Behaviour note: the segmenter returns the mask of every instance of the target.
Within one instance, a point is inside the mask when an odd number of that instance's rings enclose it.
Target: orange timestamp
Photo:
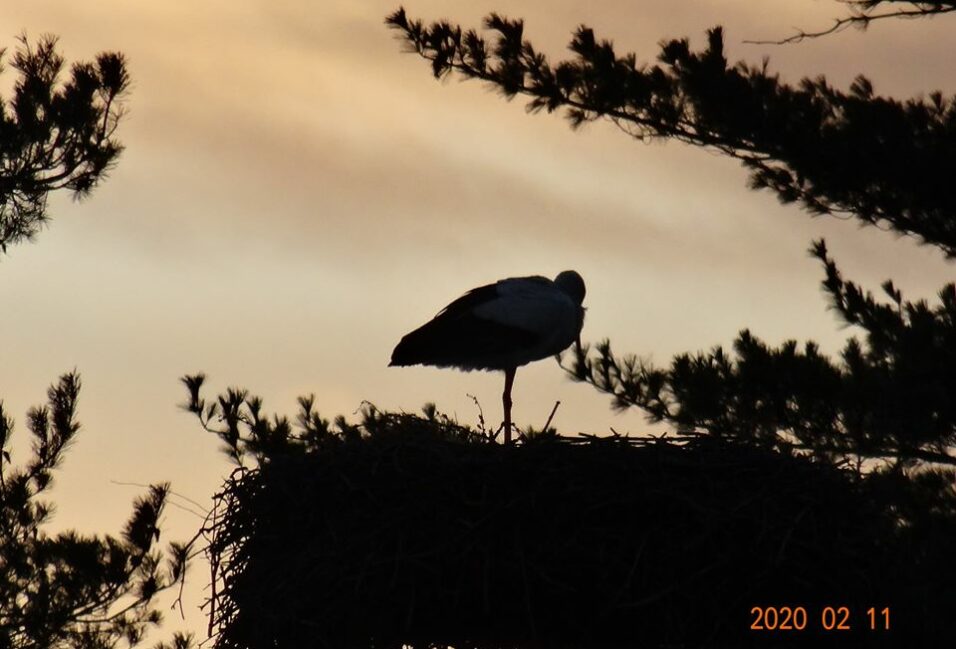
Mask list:
[[[855,619],[850,607],[844,606],[825,606],[818,611],[808,612],[807,608],[802,606],[753,606],[751,610],[752,619],[750,629],[754,631],[801,631],[809,629],[838,632],[852,630],[861,627],[873,631],[889,631],[891,627],[891,607],[868,607],[862,620]]]

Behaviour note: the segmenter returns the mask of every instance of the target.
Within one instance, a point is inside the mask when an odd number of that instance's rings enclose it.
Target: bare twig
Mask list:
[[[168,500],[167,503],[172,506],[205,520],[209,512],[201,503],[178,492],[170,490],[169,495],[175,496],[195,506],[199,511],[190,508],[178,503]],[[110,480],[110,483],[121,486],[132,486],[142,488],[148,488],[149,484],[114,480]]]
[[[547,431],[557,410],[560,405],[561,401],[556,401],[556,402],[542,430],[545,432]]]
[[[849,27],[854,26],[865,30],[871,22],[889,18],[918,18],[948,13],[956,11],[956,5],[945,3],[911,2],[912,9],[901,9],[879,13],[868,13],[883,2],[861,2],[850,0],[844,4],[862,6],[862,9],[857,8],[852,15],[835,20],[832,26],[823,30],[812,32],[807,32],[798,29],[796,34],[780,40],[744,40],[748,44],[773,44],[778,45],[798,43],[808,38],[816,38],[839,32]]]

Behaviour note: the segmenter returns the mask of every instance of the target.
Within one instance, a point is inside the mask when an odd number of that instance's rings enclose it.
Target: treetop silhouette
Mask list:
[[[67,373],[48,389],[48,403],[29,410],[26,424],[33,438],[32,451],[26,462],[16,466],[7,447],[15,424],[0,405],[0,646],[16,649],[51,648],[106,648],[139,643],[148,629],[161,623],[162,614],[155,606],[156,594],[180,581],[184,573],[188,554],[184,545],[172,542],[164,553],[156,548],[160,537],[160,521],[169,491],[169,484],[151,485],[147,494],[134,500],[133,511],[120,536],[81,534],[71,529],[52,536],[44,530],[54,511],[53,503],[42,499],[52,487],[54,473],[81,427],[75,416],[81,381],[76,373]],[[187,637],[177,633],[174,642],[183,642]]]
[[[93,62],[77,62],[71,66],[68,80],[62,81],[65,59],[57,52],[57,38],[45,35],[34,45],[23,35],[10,64],[18,73],[12,96],[0,101],[0,253],[6,252],[8,246],[34,237],[49,217],[46,210],[47,193],[59,189],[71,190],[76,198],[89,194],[115,162],[123,148],[114,134],[124,113],[123,97],[130,83],[123,54],[112,52],[100,53]]]

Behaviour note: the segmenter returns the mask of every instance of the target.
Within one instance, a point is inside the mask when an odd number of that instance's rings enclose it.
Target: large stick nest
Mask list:
[[[208,549],[214,566],[213,619],[220,647],[341,648],[455,647],[459,649],[504,647],[603,648],[735,646],[846,645],[858,638],[869,646],[895,646],[907,626],[917,627],[910,563],[899,556],[899,524],[886,507],[877,504],[856,474],[805,458],[698,437],[669,440],[539,437],[508,447],[490,443],[455,425],[408,416],[385,416],[371,434],[345,436],[272,457],[255,469],[236,471],[220,494]],[[804,631],[751,631],[755,606],[804,607],[809,617]],[[847,606],[853,631],[823,631],[822,610]],[[868,631],[867,608],[893,606],[892,631]]]

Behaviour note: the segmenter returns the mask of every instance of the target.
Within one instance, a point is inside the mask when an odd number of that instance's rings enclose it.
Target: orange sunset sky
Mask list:
[[[674,143],[640,144],[605,122],[573,132],[559,115],[528,115],[520,99],[509,103],[476,82],[435,82],[425,61],[406,53],[382,19],[399,5],[385,1],[159,2],[11,1],[0,4],[1,43],[13,48],[17,34],[57,34],[68,61],[89,59],[102,50],[126,54],[133,82],[119,138],[127,147],[109,178],[82,203],[60,193],[50,197],[51,223],[32,244],[14,245],[0,261],[0,398],[17,421],[13,449],[23,458],[25,412],[60,374],[76,367],[83,379],[79,415],[83,428],[55,482],[56,526],[117,534],[139,489],[115,483],[171,481],[174,490],[205,505],[230,469],[214,438],[178,407],[186,394],[177,377],[202,370],[208,375],[207,395],[236,384],[264,396],[267,410],[292,415],[297,395],[312,393],[323,416],[352,415],[366,399],[383,409],[417,411],[427,400],[465,424],[476,424],[475,394],[490,421],[500,422],[501,374],[386,367],[394,343],[468,288],[509,276],[579,270],[588,285],[584,342],[610,338],[615,348],[666,363],[674,353],[725,345],[745,326],[767,342],[814,339],[832,353],[855,331],[841,327],[820,289],[822,267],[805,253],[812,239],[823,237],[846,276],[875,291],[890,276],[909,298],[931,298],[955,271],[936,249],[836,218],[809,218],[797,205],[781,206],[771,193],[747,190],[745,169],[729,158]],[[491,10],[526,19],[526,36],[553,59],[562,58],[573,28],[583,23],[645,61],[655,59],[662,38],[687,36],[701,48],[707,27],[724,24],[729,59],[758,63],[764,55],[788,82],[824,73],[841,90],[860,72],[871,78],[878,93],[901,97],[956,88],[951,39],[955,17],[887,22],[789,46],[743,44],[827,26],[846,9],[832,0],[646,0],[642,2],[414,2],[404,4],[411,18],[448,19],[472,27]],[[518,371],[514,394],[516,423],[541,427],[556,400],[563,402],[553,423],[562,432],[651,431],[639,412],[613,413],[608,399],[546,360]],[[189,578],[185,623],[170,615],[161,637],[178,628],[205,630],[205,618],[196,608],[208,575],[198,563]],[[169,508],[163,540],[190,537],[201,521],[183,510]]]

